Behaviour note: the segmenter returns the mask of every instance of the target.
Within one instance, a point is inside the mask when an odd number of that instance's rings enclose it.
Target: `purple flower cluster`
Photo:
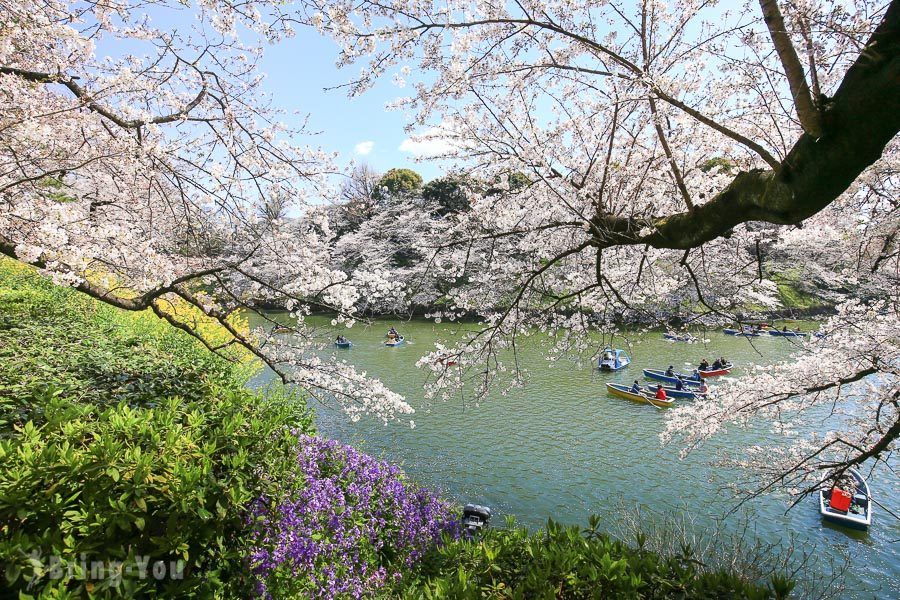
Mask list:
[[[365,597],[392,580],[400,578],[402,569],[411,567],[424,552],[439,542],[444,532],[458,538],[460,530],[458,519],[437,495],[410,484],[397,467],[372,458],[338,442],[309,436],[300,436],[297,447],[297,460],[302,484],[284,500],[274,506],[262,499],[256,503],[254,549],[251,557],[259,595],[265,597],[279,596],[281,592],[302,593],[312,598]]]

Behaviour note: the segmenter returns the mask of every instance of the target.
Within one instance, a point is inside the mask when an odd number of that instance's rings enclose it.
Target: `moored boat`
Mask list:
[[[493,513],[489,507],[470,503],[464,506],[463,510],[462,527],[471,534],[479,533],[488,527]]]
[[[867,530],[872,520],[872,502],[869,488],[867,483],[860,473],[850,467],[836,484],[828,489],[822,488],[819,493],[819,507],[820,515],[829,522],[856,529]]]
[[[668,407],[674,404],[674,399],[668,398],[664,400],[655,398],[652,394],[638,393],[631,392],[629,386],[611,383],[607,383],[607,392],[614,396],[642,403],[649,403],[659,407]]]
[[[693,379],[691,375],[686,375],[677,373],[673,376],[669,376],[665,374],[665,371],[652,369],[643,369],[644,376],[650,379],[661,381],[674,385],[680,376],[685,387],[696,388],[706,385],[702,379]]]
[[[605,348],[598,360],[598,369],[605,371],[615,371],[627,367],[631,362],[629,357],[623,350],[619,349]]]
[[[687,388],[679,390],[674,387],[662,385],[668,397],[674,398],[697,399],[706,397],[707,393],[703,393],[696,389],[692,390]],[[646,387],[649,391],[655,394],[661,384],[651,384]]]

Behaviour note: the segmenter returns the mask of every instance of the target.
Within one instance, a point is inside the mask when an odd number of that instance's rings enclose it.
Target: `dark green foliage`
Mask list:
[[[525,173],[516,171],[508,174],[506,186],[499,186],[500,180],[498,179],[488,185],[484,193],[485,196],[492,196],[505,193],[509,193],[514,194],[527,187],[533,182]]]
[[[247,507],[253,499],[274,495],[295,468],[296,435],[313,431],[303,400],[276,388],[264,396],[243,388],[248,369],[213,355],[188,336],[148,314],[128,314],[96,303],[71,290],[56,287],[30,272],[5,261],[0,262],[0,560],[4,565],[0,587],[33,595],[113,597],[136,594],[157,597],[214,596],[231,592],[245,596]],[[125,570],[121,580],[107,571],[112,561],[121,561]],[[89,573],[93,560],[104,566],[101,578],[83,573],[83,561]],[[152,573],[155,562],[164,561],[166,577],[157,581]],[[181,579],[171,576],[180,561]]]
[[[748,582],[736,574],[723,571],[707,571],[695,558],[690,548],[684,548],[678,556],[664,557],[648,551],[633,548],[598,531],[599,519],[592,516],[589,528],[564,527],[550,520],[546,530],[532,533],[508,520],[507,529],[487,531],[482,539],[450,542],[427,557],[415,579],[411,579],[399,593],[406,599],[467,599],[486,598],[535,600],[546,599],[632,598],[649,599],[710,599],[723,598],[752,600],[787,597],[792,585],[782,578],[767,587]]]
[[[388,198],[395,197],[407,196],[415,193],[421,189],[423,182],[421,175],[409,169],[403,168],[396,168],[388,171],[383,175],[379,181],[376,191],[376,196],[380,198],[387,196]]]
[[[439,207],[438,212],[443,216],[454,213],[466,212],[470,207],[466,191],[466,181],[460,176],[449,175],[431,181],[422,188],[422,197],[426,202],[434,203]]]

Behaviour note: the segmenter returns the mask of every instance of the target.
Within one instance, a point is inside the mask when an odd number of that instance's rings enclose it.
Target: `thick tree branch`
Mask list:
[[[841,195],[864,170],[880,158],[886,146],[900,132],[900,0],[894,0],[886,11],[884,19],[848,71],[823,116],[828,123],[826,136],[819,138],[808,133],[803,134],[777,169],[742,172],[710,201],[690,211],[662,217],[647,218],[600,214],[592,222],[597,246],[646,244],[658,248],[688,249],[729,234],[734,227],[748,221],[761,221],[779,224],[797,224],[825,208]]]
[[[760,0],[760,7],[776,51],[779,56],[787,78],[799,120],[804,131],[815,138],[821,137],[823,133],[823,124],[821,115],[814,101],[807,82],[801,62],[786,30],[783,17],[776,0]]]

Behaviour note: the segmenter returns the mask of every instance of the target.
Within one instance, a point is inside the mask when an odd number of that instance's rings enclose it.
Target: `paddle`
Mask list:
[[[641,391],[640,394],[650,405],[659,410],[662,410],[662,407],[658,406],[651,401],[650,398]]]

